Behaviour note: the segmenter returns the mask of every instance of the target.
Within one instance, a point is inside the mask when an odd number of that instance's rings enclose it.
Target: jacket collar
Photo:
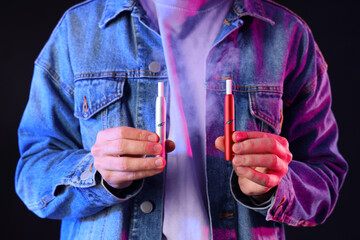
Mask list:
[[[248,16],[255,17],[259,19],[267,22],[273,25],[276,23],[271,18],[267,16],[266,12],[265,12],[263,4],[261,0],[234,0],[233,10],[235,13],[235,18],[238,19],[244,16]],[[228,17],[227,20],[231,22],[231,21],[235,20]]]
[[[228,21],[234,21],[244,16],[252,16],[270,23],[271,25],[276,24],[273,20],[266,16],[261,0],[234,0],[233,9],[232,13],[227,18]],[[99,27],[105,28],[108,23],[116,18],[120,14],[125,11],[133,11],[137,4],[137,0],[107,0],[101,19],[99,23]]]
[[[99,27],[101,28],[105,28],[108,23],[113,20],[120,14],[125,11],[133,11],[137,1],[135,0],[107,0],[106,3],[102,16],[102,17],[99,23]]]

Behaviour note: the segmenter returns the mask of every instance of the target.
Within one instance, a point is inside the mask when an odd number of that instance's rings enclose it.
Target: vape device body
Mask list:
[[[235,115],[234,102],[234,98],[232,94],[232,80],[226,80],[226,93],[225,97],[224,106],[225,114],[224,112],[225,128],[225,159],[226,161],[230,161],[234,158],[234,154],[232,150],[233,141],[232,139],[232,135],[235,130]]]
[[[162,145],[163,149],[161,156],[161,157],[165,158],[165,153],[166,153],[165,149],[166,133],[166,104],[164,94],[164,83],[159,81],[158,86],[158,95],[156,99],[156,118],[155,116],[156,124],[156,133],[159,137],[159,141]]]

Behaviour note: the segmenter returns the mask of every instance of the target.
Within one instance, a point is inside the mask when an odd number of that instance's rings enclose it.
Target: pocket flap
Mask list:
[[[75,117],[84,119],[86,120],[90,118],[95,114],[112,103],[116,101],[122,97],[123,91],[124,79],[120,78],[102,78],[98,79],[83,79],[75,81],[74,98],[74,113]]]
[[[250,104],[251,112],[255,117],[264,122],[270,126],[276,131],[274,132],[278,134],[280,133],[283,120],[283,115],[282,111],[283,107],[282,100],[282,93],[274,91],[275,92],[267,91],[257,91],[253,92],[250,92]]]

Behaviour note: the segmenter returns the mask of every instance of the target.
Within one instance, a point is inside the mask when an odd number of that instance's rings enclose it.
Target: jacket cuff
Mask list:
[[[120,192],[115,193],[105,186],[101,174],[94,168],[93,163],[93,157],[89,152],[78,165],[72,175],[66,178],[63,183],[58,185],[55,191],[55,196],[60,189],[61,192],[61,185],[70,185],[77,188],[91,201],[97,205],[102,206],[109,206],[120,203],[129,199],[133,197],[141,191],[143,184],[143,180],[135,181],[132,185],[125,189]]]
[[[107,184],[101,176],[101,185],[111,194],[115,197],[119,199],[126,200],[131,198],[141,191],[142,188],[144,183],[144,180],[137,180],[133,181],[131,185],[128,187],[122,189],[118,189],[114,188]]]
[[[271,220],[279,222],[283,222],[288,224],[290,225],[297,226],[298,222],[286,215],[287,210],[288,211],[292,208],[293,202],[294,190],[291,179],[289,177],[289,172],[292,170],[289,168],[288,174],[286,174],[280,182],[278,188],[274,202],[273,206],[268,210],[267,220]]]
[[[269,210],[273,205],[275,200],[275,191],[272,195],[269,200],[265,201],[265,202],[260,204],[256,203],[254,199],[246,195],[241,191],[239,186],[238,183],[238,178],[233,169],[230,179],[230,185],[232,194],[236,201],[242,205],[249,209],[251,209],[265,216],[267,216],[267,214]]]

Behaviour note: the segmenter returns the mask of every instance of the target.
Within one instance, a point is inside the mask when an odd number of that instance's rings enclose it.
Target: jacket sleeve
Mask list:
[[[278,186],[274,202],[267,214],[267,219],[285,223],[295,226],[313,226],[324,222],[334,208],[348,168],[347,164],[337,149],[338,133],[337,125],[331,109],[331,91],[327,71],[327,66],[316,44],[309,32],[305,42],[306,47],[298,47],[298,52],[293,55],[296,62],[291,65],[295,68],[288,71],[283,99],[284,103],[282,135],[288,139],[293,158],[287,173]]]
[[[115,196],[108,191],[102,182],[100,174],[96,171],[93,165],[93,157],[88,149],[83,149],[79,121],[74,115],[73,85],[72,87],[73,76],[67,39],[66,19],[62,18],[36,62],[28,103],[24,112],[18,131],[20,158],[16,169],[15,184],[16,192],[28,208],[40,217],[58,219],[89,216],[109,206],[125,201],[138,192],[141,186],[125,194]]]
[[[139,191],[139,188],[122,196],[121,198],[117,197],[105,188],[100,175],[93,166],[93,157],[89,150],[82,149],[78,119],[74,117],[71,100],[62,90],[59,83],[40,67],[36,65],[28,104],[24,112],[18,131],[19,144],[21,156],[17,166],[15,184],[17,193],[28,208],[40,217],[59,219],[70,217],[83,217],[91,215],[107,207],[127,200],[134,194]]]
[[[306,27],[292,28],[295,34],[290,34],[292,41],[289,41],[287,58],[284,62],[284,93],[282,99],[283,103],[281,135],[287,139],[293,158],[288,167],[288,171],[279,184],[270,200],[263,206],[254,205],[250,198],[241,192],[238,186],[236,173],[231,176],[231,190],[236,199],[245,206],[266,216],[266,220],[272,220],[294,226],[312,226],[323,223],[331,213],[335,206],[348,169],[348,165],[339,152],[337,147],[338,135],[337,124],[331,109],[331,92],[326,63],[314,40],[310,30]]]

